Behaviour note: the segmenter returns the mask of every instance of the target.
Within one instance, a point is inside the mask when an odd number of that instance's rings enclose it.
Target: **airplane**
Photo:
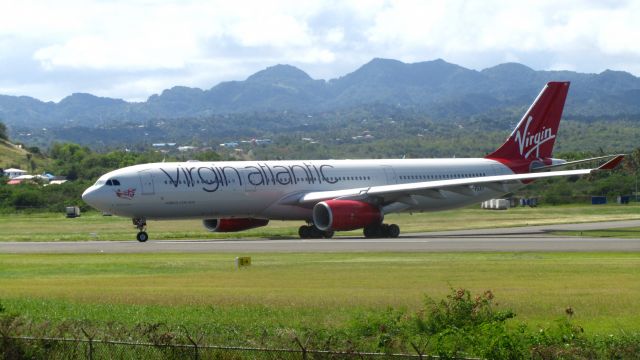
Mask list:
[[[570,82],[548,82],[501,147],[483,158],[274,161],[188,162],[155,163],[136,165],[112,171],[102,176],[82,194],[82,199],[88,204],[104,212],[131,218],[138,231],[136,239],[144,243],[149,237],[146,231],[147,219],[202,219],[205,229],[214,232],[235,232],[267,225],[270,220],[298,220],[306,222],[298,231],[300,238],[331,238],[335,232],[362,229],[364,237],[399,237],[400,226],[383,222],[386,213],[436,211],[462,207],[510,193],[537,179],[560,177],[574,177],[615,168],[625,155],[612,155],[569,162],[551,157]],[[568,166],[602,159],[611,159],[597,169],[561,170]]]

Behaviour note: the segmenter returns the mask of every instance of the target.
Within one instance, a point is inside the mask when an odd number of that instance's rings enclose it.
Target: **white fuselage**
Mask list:
[[[285,200],[298,194],[386,185],[513,174],[509,168],[497,161],[481,158],[460,159],[344,160],[282,161],[200,162],[158,163],[130,166],[103,175],[85,194],[91,197],[92,204],[101,210],[122,216],[151,219],[186,218],[255,218],[310,221],[312,217],[312,207],[293,206]],[[382,209],[386,212],[399,211],[433,211],[461,207],[499,196],[507,192],[482,186],[471,186],[472,196],[444,190],[440,196],[424,195],[412,195],[412,204],[396,209]],[[522,186],[521,182],[516,182],[503,188],[511,192]]]

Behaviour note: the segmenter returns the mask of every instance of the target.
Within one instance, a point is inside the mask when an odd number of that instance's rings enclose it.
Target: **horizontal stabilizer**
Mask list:
[[[615,157],[604,164],[597,168],[597,170],[611,170],[618,166],[624,158],[625,156],[624,154],[620,154]]]
[[[536,167],[531,171],[538,172],[554,170],[560,170],[571,166],[594,162],[605,159],[610,159],[615,158],[620,156],[624,157],[626,154],[617,154],[613,155],[609,155],[590,158],[573,161],[565,162],[558,164],[543,166]]]

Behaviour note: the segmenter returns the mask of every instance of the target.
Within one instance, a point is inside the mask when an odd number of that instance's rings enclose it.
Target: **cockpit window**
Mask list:
[[[112,186],[113,184],[112,185],[112,181],[110,178],[108,181],[107,179],[106,185],[108,186]]]
[[[106,181],[106,185],[109,186],[120,186],[120,184],[119,180],[115,179],[110,179]]]

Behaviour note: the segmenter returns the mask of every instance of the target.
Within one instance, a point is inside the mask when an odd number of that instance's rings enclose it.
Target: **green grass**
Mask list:
[[[7,141],[0,138],[0,167],[8,168],[12,164],[28,165],[26,157],[27,151],[19,148]]]
[[[25,170],[29,171],[31,168],[29,159],[27,157],[28,151],[17,147],[13,144],[0,138],[0,168],[7,168],[17,166]],[[48,169],[46,168],[51,164],[51,160],[41,155],[33,155],[32,159],[35,161],[36,167],[35,172],[39,173]]]
[[[569,305],[575,311],[574,320],[590,334],[637,332],[640,326],[640,253],[447,253],[254,254],[252,267],[239,270],[234,268],[234,254],[172,254],[0,254],[0,304],[6,309],[5,314],[20,314],[30,329],[49,331],[74,323],[87,324],[112,335],[123,329],[138,329],[142,324],[161,323],[170,328],[182,326],[193,333],[206,333],[208,342],[262,345],[266,337],[270,345],[290,346],[290,334],[327,334],[344,337],[356,319],[391,306],[418,312],[426,295],[437,300],[450,293],[450,288],[464,287],[476,294],[491,288],[501,309],[512,309],[518,315],[511,323],[526,322],[530,328],[546,327],[562,316]],[[472,208],[435,213],[390,215],[386,221],[399,223],[406,232],[633,219],[640,219],[640,205],[570,206],[511,209],[507,211],[489,211]],[[67,219],[58,214],[14,214],[0,217],[0,241],[103,240],[132,240],[135,232],[128,219],[88,213],[77,219]],[[236,237],[294,237],[299,222],[274,222],[267,227],[234,234],[212,234],[203,229],[200,221],[150,221],[149,230],[153,239]]]
[[[403,232],[413,232],[517,226],[617,220],[640,219],[640,203],[626,206],[614,205],[591,206],[586,205],[548,206],[533,208],[516,208],[505,211],[482,210],[477,207],[432,213],[394,214],[386,216],[386,222],[399,224]],[[136,231],[129,219],[117,217],[105,217],[95,212],[89,212],[76,219],[67,219],[61,214],[16,214],[0,216],[0,241],[75,241],[98,240],[133,240]],[[283,237],[297,237],[297,230],[301,223],[296,221],[272,221],[268,226],[243,232],[222,234],[206,232],[200,220],[186,220],[182,221],[148,221],[148,231],[152,239],[223,238],[252,237],[272,238]],[[361,235],[361,231],[340,232],[338,235]]]
[[[513,309],[517,315],[516,322],[525,321],[533,328],[543,327],[564,316],[565,307],[571,306],[575,312],[574,320],[592,334],[640,330],[640,254],[587,253],[548,253],[438,254],[363,253],[359,254],[253,254],[253,266],[240,270],[234,269],[234,254],[140,254],[0,255],[0,302],[8,313],[19,313],[34,323],[59,324],[70,320],[114,326],[132,327],[141,323],[163,323],[172,328],[180,325],[219,336],[215,340],[248,339],[257,341],[265,332],[272,336],[285,332],[321,331],[347,329],[350,321],[361,314],[391,306],[419,310],[425,295],[438,299],[449,293],[450,288],[465,287],[475,294],[491,288],[501,309]]]

